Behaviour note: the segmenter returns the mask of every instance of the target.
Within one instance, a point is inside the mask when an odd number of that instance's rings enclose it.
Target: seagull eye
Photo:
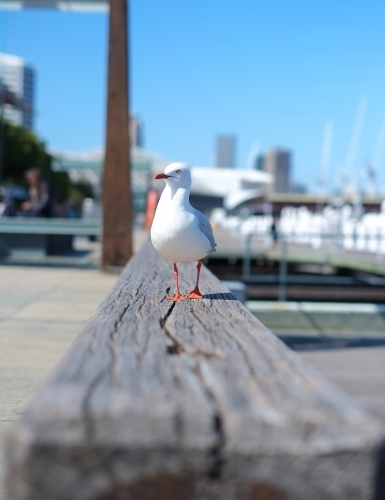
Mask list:
[[[181,172],[182,171],[178,170],[177,169],[176,174],[180,174]]]

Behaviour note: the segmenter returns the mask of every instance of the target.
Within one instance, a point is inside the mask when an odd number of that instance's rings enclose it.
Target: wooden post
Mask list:
[[[103,181],[103,212],[102,269],[113,267],[124,266],[132,254],[132,216],[130,170],[129,117],[128,82],[127,11],[127,0],[110,0],[108,76],[106,142]]]
[[[383,427],[358,407],[356,403],[323,378],[269,331],[203,266],[200,283],[205,299],[170,303],[164,299],[173,285],[172,267],[148,242],[129,263],[115,287],[86,325],[49,381],[23,413],[7,439],[7,499],[16,500],[362,500],[384,500],[384,470]],[[180,274],[181,292],[190,291],[196,280],[195,266],[185,266]]]

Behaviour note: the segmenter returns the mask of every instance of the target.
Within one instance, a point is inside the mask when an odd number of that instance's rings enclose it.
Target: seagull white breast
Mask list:
[[[209,253],[215,250],[215,243],[210,223],[207,218],[203,214],[192,207],[189,202],[189,195],[190,189],[182,188],[177,188],[173,189],[166,184],[157,208],[151,230],[151,240],[156,250],[168,260],[174,263],[179,262],[186,263],[196,261],[202,259]]]

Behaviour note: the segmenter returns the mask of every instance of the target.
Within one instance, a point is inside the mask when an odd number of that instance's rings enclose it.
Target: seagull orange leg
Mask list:
[[[176,293],[175,295],[171,297],[167,297],[166,300],[175,301],[181,301],[186,299],[184,297],[180,295],[179,289],[178,276],[179,275],[176,263],[174,263],[173,266],[174,270],[174,274],[176,285]]]
[[[194,289],[194,290],[187,294],[187,298],[188,297],[192,299],[197,299],[199,300],[203,298],[203,297],[199,289],[199,279],[201,267],[201,261],[198,261],[197,268],[197,279],[196,286]]]

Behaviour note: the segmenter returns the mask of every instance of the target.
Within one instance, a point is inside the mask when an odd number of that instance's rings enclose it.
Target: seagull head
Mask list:
[[[155,175],[154,179],[164,179],[169,186],[177,188],[182,188],[189,189],[191,186],[191,172],[187,164],[183,163],[172,163],[166,167],[163,173]]]

